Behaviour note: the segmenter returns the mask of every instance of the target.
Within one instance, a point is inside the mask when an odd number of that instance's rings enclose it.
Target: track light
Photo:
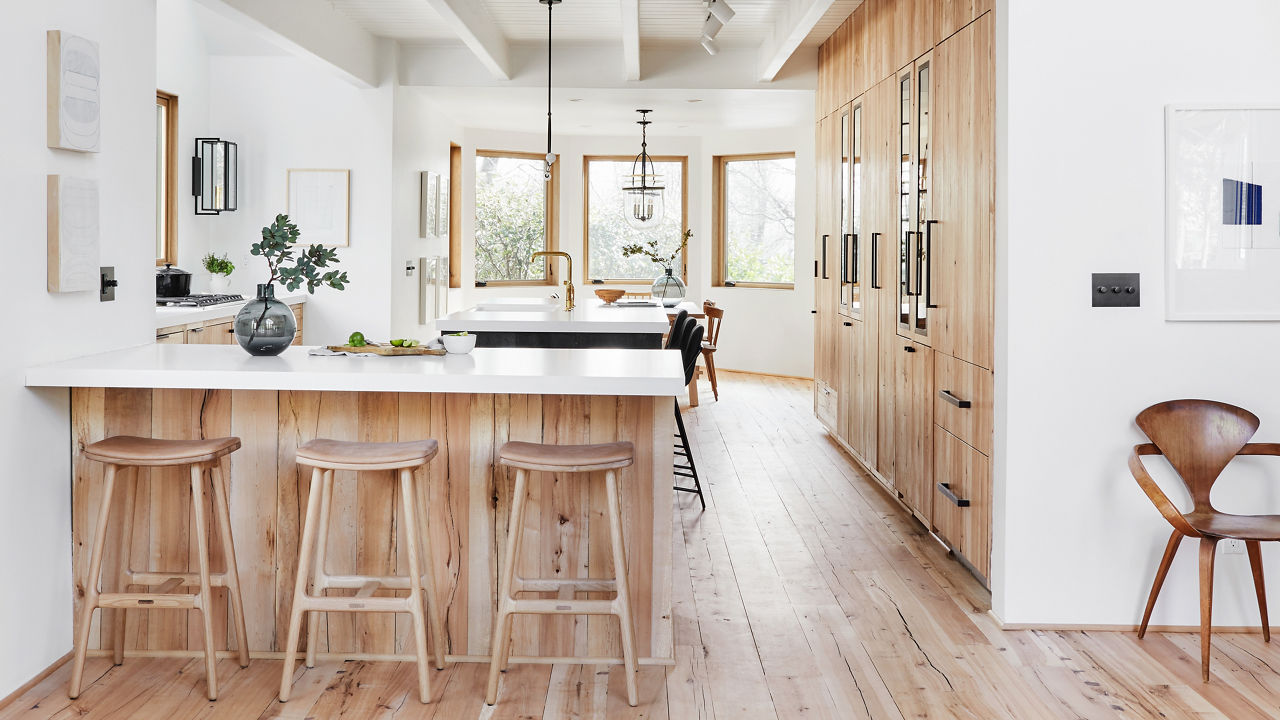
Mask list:
[[[706,19],[702,27],[701,34],[704,37],[713,39],[723,27],[723,23],[712,14],[708,14]]]
[[[711,0],[708,4],[708,8],[711,14],[717,18],[721,24],[726,24],[736,15],[735,11],[731,8],[722,0]]]
[[[718,46],[713,38],[704,35],[699,42],[709,55],[716,56],[719,51]]]

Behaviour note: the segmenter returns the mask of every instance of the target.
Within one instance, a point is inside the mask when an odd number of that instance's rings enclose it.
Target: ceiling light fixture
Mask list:
[[[723,27],[724,24],[713,15],[708,13],[701,30],[701,36],[713,39]]]
[[[718,46],[713,38],[705,36],[703,36],[699,42],[709,55],[714,56],[718,54],[719,50]]]
[[[647,153],[647,125],[652,123],[646,117],[653,110],[645,109],[637,109],[643,118],[636,123],[642,125],[642,150],[634,161],[631,174],[627,176],[623,184],[624,214],[628,223],[635,229],[644,230],[655,228],[661,224],[665,215],[662,178],[657,172],[656,166]]]
[[[704,0],[704,5],[708,11],[701,30],[700,44],[712,56],[718,54],[719,49],[715,39],[720,31],[736,14],[723,0]]]
[[[736,15],[735,11],[722,0],[710,0],[708,3],[708,8],[711,14],[715,16],[722,24],[726,24]]]
[[[548,72],[547,95],[547,151],[544,163],[544,180],[550,182],[552,177],[551,168],[557,158],[552,151],[552,26],[552,12],[555,5],[559,4],[563,0],[537,0],[548,7]]]

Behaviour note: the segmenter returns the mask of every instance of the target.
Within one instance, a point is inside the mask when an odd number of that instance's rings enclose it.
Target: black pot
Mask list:
[[[174,267],[166,263],[164,267],[156,270],[156,298],[163,298],[182,297],[190,295],[191,273]]]

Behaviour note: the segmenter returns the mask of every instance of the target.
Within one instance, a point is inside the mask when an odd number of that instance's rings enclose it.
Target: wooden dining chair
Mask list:
[[[703,309],[707,319],[706,339],[701,345],[701,352],[713,390],[713,395],[718,402],[718,391],[717,380],[714,362],[714,354],[717,348],[718,338],[725,309],[717,307],[712,301],[704,301]]]
[[[1270,638],[1260,541],[1280,541],[1280,515],[1233,515],[1216,510],[1210,503],[1211,489],[1227,465],[1236,455],[1280,455],[1280,443],[1249,443],[1261,423],[1255,414],[1238,407],[1216,401],[1183,399],[1165,402],[1144,409],[1135,421],[1152,442],[1135,446],[1128,463],[1135,479],[1173,529],[1155,576],[1138,633],[1139,639],[1145,635],[1152,611],[1173,559],[1184,536],[1199,539],[1199,554],[1202,678],[1209,681],[1214,562],[1217,542],[1224,539],[1242,540],[1247,548],[1259,608],[1264,641],[1269,642]],[[1192,498],[1192,511],[1184,514],[1168,498],[1147,471],[1140,457],[1163,454],[1185,485]]]

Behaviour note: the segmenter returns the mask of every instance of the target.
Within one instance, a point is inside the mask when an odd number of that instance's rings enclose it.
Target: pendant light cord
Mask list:
[[[548,74],[547,97],[547,155],[550,156],[552,149],[552,14],[554,3],[547,3],[548,11]]]

